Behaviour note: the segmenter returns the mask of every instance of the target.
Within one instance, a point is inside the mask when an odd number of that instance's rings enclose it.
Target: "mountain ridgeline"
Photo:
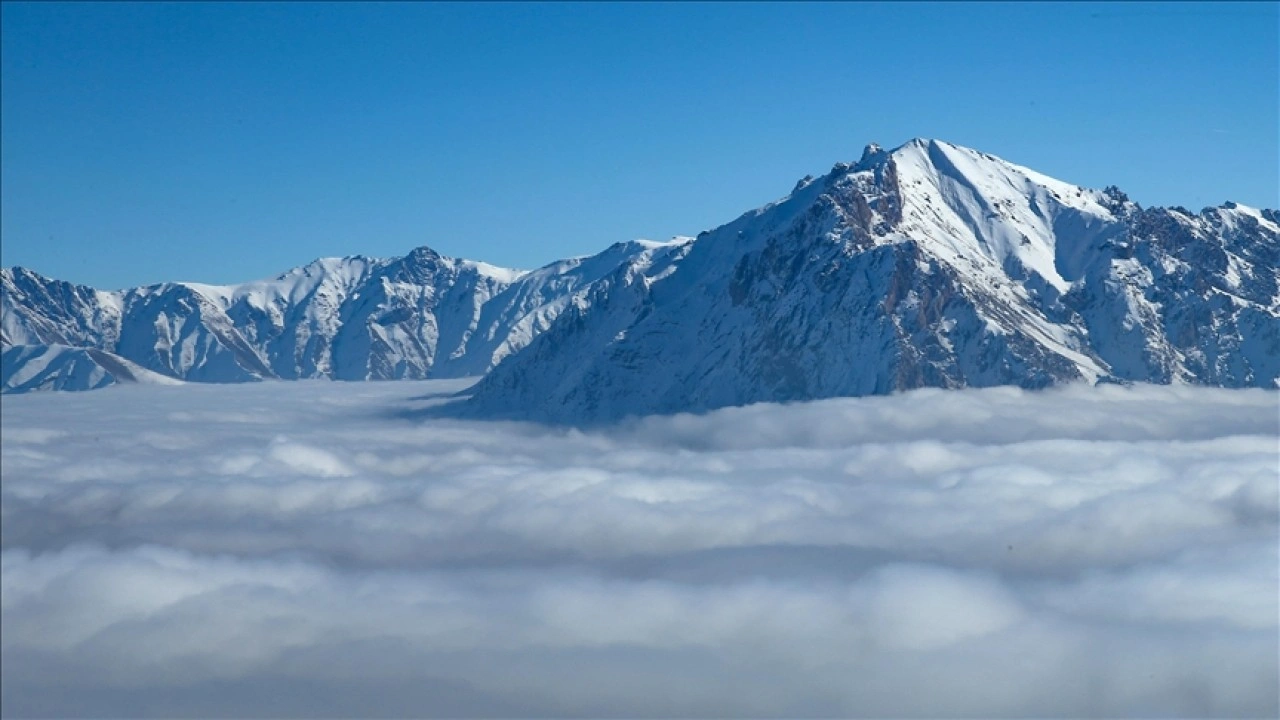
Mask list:
[[[578,291],[623,265],[680,244],[638,241],[614,245],[598,255],[557,262],[531,272],[509,270],[482,263],[444,257],[424,246],[391,261],[357,257],[321,259],[269,280],[229,286],[174,282],[110,293],[46,278],[23,268],[0,269],[0,340],[6,347],[55,346],[67,348],[95,348],[172,379],[212,383],[278,379],[382,380],[480,376],[545,329]],[[70,378],[16,361],[3,368],[5,390],[85,389]]]
[[[97,359],[160,377],[209,382],[320,377],[349,380],[484,376],[460,410],[469,415],[574,423],[608,422],[628,415],[702,410],[758,402],[881,394],[914,388],[1010,385],[1035,388],[1066,382],[1140,382],[1276,388],[1280,365],[1280,214],[1230,203],[1195,214],[1181,208],[1141,208],[1114,187],[1099,191],[1070,185],[980,152],[937,141],[914,140],[890,152],[870,145],[856,164],[840,163],[823,177],[803,179],[787,197],[690,240],[620,243],[595,256],[562,261],[528,273],[443,257],[424,247],[394,260],[322,259],[272,280],[227,287],[174,283],[111,293],[52,280],[20,268],[0,270],[4,390],[89,387],[52,358],[76,350],[80,365]]]

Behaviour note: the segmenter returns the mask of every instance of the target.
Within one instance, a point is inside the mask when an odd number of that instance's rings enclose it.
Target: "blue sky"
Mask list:
[[[523,268],[598,249],[620,240],[695,234],[787,193],[797,178],[857,157],[867,141],[893,146],[920,135],[971,146],[1087,187],[1117,184],[1143,205],[1280,204],[1280,4],[1247,4],[553,4],[2,4],[0,219],[3,265],[23,265],[60,278],[111,288],[169,280],[231,282],[268,276],[322,255],[394,256],[426,243],[447,254]]]

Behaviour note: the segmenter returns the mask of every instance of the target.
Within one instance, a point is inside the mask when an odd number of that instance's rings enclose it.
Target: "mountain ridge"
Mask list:
[[[90,347],[124,357],[146,369],[175,378],[208,382],[241,382],[272,378],[291,379],[321,377],[347,380],[469,376],[480,374],[519,348],[551,320],[566,298],[616,265],[671,244],[648,241],[615,244],[600,254],[558,261],[535,270],[514,270],[442,255],[425,245],[399,257],[381,259],[358,255],[336,258],[321,258],[266,279],[232,285],[168,282],[107,292],[50,278],[22,267],[0,269],[0,345]]]
[[[372,379],[481,376],[465,413],[563,422],[615,420],[630,414],[700,410],[749,402],[876,394],[911,388],[1009,384],[1037,387],[1064,382],[1135,381],[1273,387],[1280,372],[1279,213],[1229,202],[1194,215],[1182,208],[1142,208],[1114,187],[1098,190],[1072,185],[994,156],[938,140],[914,139],[889,151],[871,143],[856,163],[838,162],[824,176],[802,178],[788,195],[693,238],[618,243],[595,255],[556,261],[536,270],[511,270],[418,248],[401,257],[320,259],[265,280],[231,286],[167,283],[111,293],[48,279],[20,269],[3,270],[3,345],[81,344],[116,353],[149,370],[190,380],[221,381],[306,377]]]

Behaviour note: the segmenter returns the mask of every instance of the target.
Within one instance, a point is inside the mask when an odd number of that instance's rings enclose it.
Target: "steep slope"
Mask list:
[[[788,197],[702,235],[678,253],[621,268],[560,315],[546,331],[478,384],[466,410],[474,414],[570,422],[610,421],[630,414],[666,413],[748,403],[884,393],[911,388],[1012,385],[1035,387],[1071,381],[1132,380],[1274,387],[1280,372],[1280,311],[1276,213],[1229,205],[1192,215],[1180,209],[1141,209],[1113,187],[1101,192],[1071,185],[979,152],[932,140],[914,140],[889,153],[869,145],[858,164],[838,164],[824,178],[802,180]]]
[[[445,257],[424,246],[391,261],[357,257],[321,259],[272,279],[232,286],[170,283],[109,293],[46,278],[24,268],[0,269],[0,342],[6,346],[60,345],[91,348],[114,353],[152,371],[172,377],[201,382],[240,382],[266,378],[326,378],[353,380],[467,376],[483,374],[504,357],[523,347],[567,305],[570,297],[631,258],[666,244],[638,242],[618,244],[595,256],[561,261],[531,272],[510,270],[472,261]],[[33,354],[10,354],[8,362],[32,362]]]
[[[180,381],[147,370],[116,355],[92,348],[79,348],[60,345],[6,346],[0,356],[0,389],[4,392],[25,392],[35,390],[91,390],[121,383],[180,384]]]

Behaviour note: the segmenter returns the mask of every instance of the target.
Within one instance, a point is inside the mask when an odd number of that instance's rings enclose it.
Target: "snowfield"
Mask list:
[[[118,386],[95,392],[5,396],[2,406],[0,708],[5,716],[933,716],[1276,716],[1280,713],[1278,499],[1280,400],[1275,392],[1161,386],[917,391],[889,396],[747,407],[639,420],[588,432],[529,424],[439,419],[424,414],[468,381],[356,383],[301,381],[225,386]]]

